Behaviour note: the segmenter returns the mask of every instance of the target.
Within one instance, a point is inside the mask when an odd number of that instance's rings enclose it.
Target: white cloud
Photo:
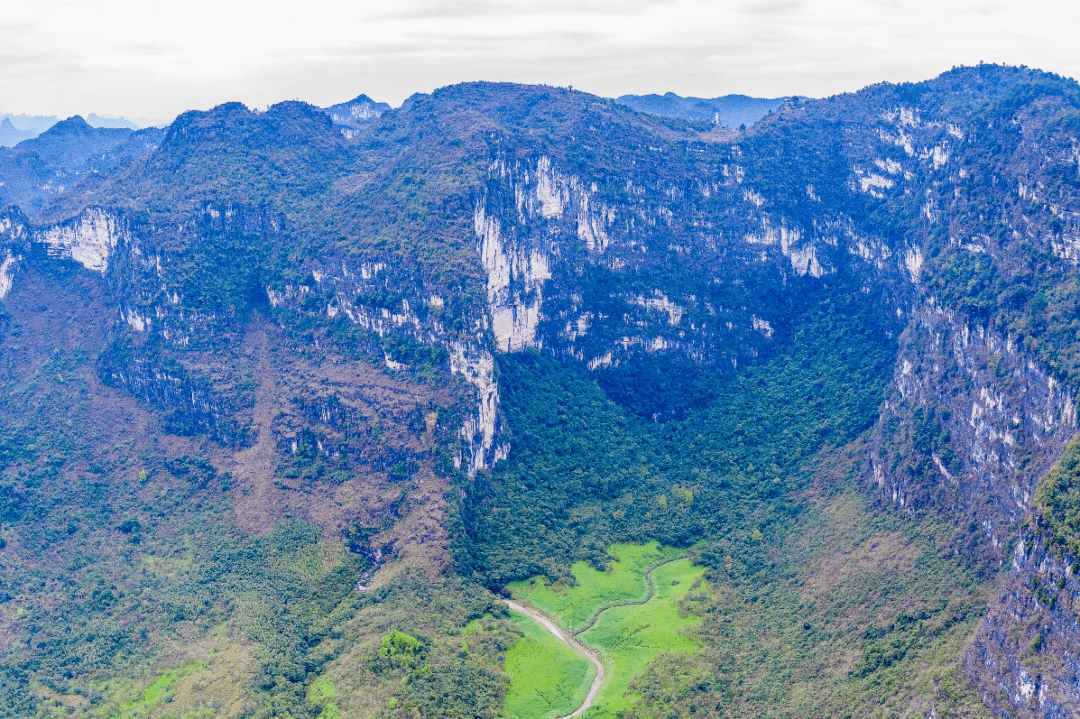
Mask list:
[[[1041,0],[1021,4],[946,0],[930,3],[901,0],[769,0],[765,2],[682,0],[495,0],[373,2],[192,0],[163,2],[141,0],[40,0],[8,6],[0,23],[0,110],[62,115],[95,112],[166,119],[181,111],[237,99],[257,107],[293,97],[327,105],[363,93],[397,104],[411,93],[465,80],[484,79],[570,85],[602,95],[671,91],[686,95],[712,96],[734,92],[766,96],[801,94],[818,96],[857,89],[872,82],[926,79],[954,65],[983,61],[1025,64],[1076,77],[1080,72],[1080,58],[1072,43],[1080,28],[1080,4]]]

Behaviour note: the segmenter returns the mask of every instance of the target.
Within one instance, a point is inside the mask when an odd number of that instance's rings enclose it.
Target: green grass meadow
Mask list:
[[[604,612],[593,627],[578,637],[582,643],[600,649],[607,676],[593,706],[585,716],[589,719],[614,719],[619,711],[629,708],[635,697],[626,695],[631,680],[645,669],[662,652],[694,652],[697,647],[681,630],[699,621],[695,616],[680,616],[678,605],[704,573],[704,568],[693,566],[690,559],[679,559],[656,569],[653,576],[656,593],[648,603],[638,606],[616,606]]]
[[[331,677],[323,675],[316,680],[307,688],[306,701],[312,706],[320,709],[317,719],[339,719],[339,708],[334,700],[337,695],[337,689]]]
[[[532,604],[568,629],[585,626],[598,612],[602,612],[595,624],[576,638],[599,651],[608,676],[586,716],[590,719],[611,718],[631,705],[634,697],[626,695],[630,682],[662,652],[693,652],[697,647],[681,630],[699,620],[693,616],[680,616],[679,603],[703,579],[704,567],[695,567],[689,558],[676,559],[681,551],[652,542],[643,545],[617,544],[608,550],[613,559],[608,571],[598,571],[583,561],[573,565],[574,586],[550,585],[543,577],[509,585],[514,597]],[[505,669],[512,679],[505,706],[507,716],[516,719],[544,719],[568,714],[582,703],[594,674],[592,666],[526,616],[514,614],[515,621],[526,635],[507,652]],[[619,606],[620,602],[644,600],[649,593],[645,576],[650,567],[667,561],[653,572],[654,596],[647,604]]]
[[[575,582],[574,586],[551,585],[543,576],[507,585],[516,600],[527,602],[558,621],[560,625],[572,632],[584,625],[599,611],[610,604],[629,601],[642,601],[647,595],[646,570],[653,565],[679,556],[680,550],[663,546],[654,541],[646,544],[614,544],[607,550],[612,559],[608,571],[598,571],[586,562],[577,562],[571,567]]]
[[[554,637],[542,626],[525,615],[514,613],[513,620],[525,635],[507,651],[504,668],[512,678],[505,702],[505,715],[510,719],[545,719],[568,715],[583,702],[596,672],[595,667],[568,646]]]

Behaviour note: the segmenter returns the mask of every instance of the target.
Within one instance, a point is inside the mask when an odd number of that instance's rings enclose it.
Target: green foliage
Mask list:
[[[630,706],[634,698],[627,691],[632,680],[663,652],[693,652],[699,648],[686,636],[685,630],[699,621],[697,616],[687,610],[707,597],[701,579],[704,570],[676,550],[652,542],[646,545],[620,544],[609,547],[610,567],[600,572],[582,561],[573,566],[572,581],[551,586],[541,577],[509,585],[515,597],[537,607],[584,643],[598,650],[606,672],[606,678],[589,715],[614,718]],[[582,701],[587,684],[563,687],[566,713]],[[532,710],[531,716],[542,716],[540,709],[551,710],[552,700],[540,701],[533,695],[533,701],[521,707]],[[512,675],[509,699],[515,696],[516,686],[529,687],[537,680]],[[508,657],[508,672],[511,657],[522,659],[512,652]],[[535,691],[521,693],[535,695]]]
[[[173,354],[153,344],[141,346],[125,329],[114,330],[113,337],[98,359],[98,375],[106,385],[123,387],[135,395],[164,412],[162,423],[165,432],[181,436],[193,436],[207,434],[224,446],[236,448],[247,446],[253,441],[247,411],[254,405],[254,394],[251,387],[232,387],[223,392],[205,372],[188,369]]]
[[[1033,508],[1049,527],[1052,540],[1073,557],[1080,556],[1080,435],[1070,441],[1053,467],[1039,482],[1033,500]]]
[[[530,352],[499,357],[498,367],[502,402],[515,452],[489,475],[479,477],[463,512],[468,542],[458,550],[459,569],[488,583],[500,584],[538,574],[559,578],[574,561],[589,561],[600,567],[606,560],[604,548],[614,541],[657,539],[669,545],[687,546],[704,537],[713,544],[701,557],[716,572],[750,574],[767,567],[765,545],[752,539],[755,529],[767,536],[778,535],[800,509],[796,493],[808,480],[803,464],[824,446],[846,443],[872,425],[893,367],[895,340],[875,317],[876,300],[842,285],[818,291],[806,288],[801,313],[793,320],[793,340],[765,362],[666,386],[672,405],[687,408],[686,419],[657,423],[636,408],[656,405],[651,395],[639,404],[633,391],[639,377],[630,369],[607,382],[611,397],[585,372]],[[703,407],[696,389],[706,383],[710,389]],[[610,397],[629,405],[630,413]]]
[[[481,194],[507,234],[533,232],[511,187],[489,171],[493,159],[530,163],[543,154],[590,189],[590,203],[613,207],[638,253],[619,270],[580,258],[564,243],[544,298],[545,321],[559,324],[584,308],[596,320],[581,341],[611,348],[649,310],[630,316],[628,297],[663,291],[687,306],[681,327],[663,327],[678,349],[644,354],[595,373],[533,353],[499,358],[497,369],[512,455],[470,485],[451,468],[462,412],[439,407],[437,471],[460,481],[447,494],[451,540],[459,572],[491,587],[543,574],[543,589],[596,613],[580,596],[619,576],[605,550],[613,541],[657,539],[682,548],[704,540],[699,556],[720,595],[680,603],[679,623],[703,611],[697,654],[659,655],[633,686],[643,701],[620,708],[629,716],[864,715],[874,711],[909,712],[912,695],[932,696],[943,711],[972,714],[964,683],[951,673],[979,608],[977,581],[935,544],[943,529],[924,522],[922,538],[858,517],[909,564],[876,571],[886,561],[864,535],[809,549],[797,543],[830,533],[810,498],[841,491],[811,484],[811,463],[872,425],[896,359],[892,310],[906,303],[849,266],[846,248],[836,247],[834,274],[800,279],[783,264],[758,273],[739,238],[748,230],[730,173],[767,199],[766,211],[831,255],[822,226],[882,239],[898,259],[908,244],[922,242],[928,261],[921,290],[1022,343],[1073,384],[1080,387],[1080,290],[1074,269],[1049,250],[1067,234],[1077,174],[1052,151],[1074,147],[1079,97],[1074,83],[1022,69],[961,69],[936,82],[890,87],[788,110],[730,144],[694,137],[691,125],[651,120],[573,91],[472,84],[412,98],[406,107],[349,141],[316,108],[291,102],[256,113],[234,104],[178,117],[158,152],[53,203],[54,217],[72,216],[86,202],[125,208],[139,254],[114,253],[106,281],[121,306],[153,318],[153,330],[135,333],[119,322],[100,361],[99,377],[149,404],[168,432],[237,449],[251,443],[252,382],[232,371],[248,322],[281,321],[295,351],[318,365],[333,350],[346,358],[396,362],[431,387],[446,381],[447,352],[425,340],[364,329],[328,308],[363,307],[375,316],[409,306],[420,322],[437,317],[439,341],[475,336],[487,299],[471,219]],[[61,424],[93,389],[63,356],[36,364],[24,388],[1,398],[13,425],[0,427],[0,505],[3,615],[14,638],[0,670],[0,715],[34,712],[31,678],[45,691],[64,696],[111,672],[139,671],[163,642],[186,640],[226,618],[259,647],[253,715],[348,714],[346,680],[374,688],[394,713],[426,717],[494,717],[506,687],[497,661],[510,642],[496,605],[477,587],[412,575],[389,591],[350,591],[374,550],[372,536],[394,525],[420,463],[408,452],[378,457],[398,500],[348,533],[349,553],[302,522],[289,522],[258,538],[236,536],[222,491],[230,484],[196,448],[137,452],[105,431],[65,429]],[[950,167],[963,166],[968,178],[917,173],[884,202],[852,190],[852,169],[878,159],[859,144],[883,111],[899,104],[923,107],[933,126],[957,120],[967,139],[950,145]],[[386,439],[380,424],[366,436],[333,398],[299,408],[317,411],[275,471],[301,494],[342,482],[373,467],[356,459]],[[1080,529],[1073,448],[1041,485],[1035,503],[1057,540],[1076,554]],[[935,475],[931,455],[955,471],[946,414],[927,407],[914,412],[906,470],[913,479]],[[337,675],[340,702],[329,702],[327,674],[352,643],[365,641],[365,662]],[[827,557],[857,544],[871,568],[829,565]],[[409,438],[430,437],[425,406],[402,422]],[[354,271],[350,282],[314,280],[313,270],[334,266]],[[776,337],[746,329],[752,311],[772,319]],[[563,284],[563,272],[578,272],[586,309]],[[1040,198],[1011,202],[1017,181],[1039,188]],[[485,628],[465,641],[463,623],[486,615]],[[635,641],[600,622],[612,646]],[[743,330],[693,334],[733,319]],[[986,253],[961,248],[972,237],[985,237]],[[1050,586],[1031,586],[1039,601],[1055,601]],[[288,298],[287,306],[269,307],[268,289]],[[357,265],[385,267],[375,280]],[[658,201],[670,222],[653,222]],[[75,263],[52,263],[57,278]]]
[[[207,112],[187,112],[178,117],[171,125],[158,151],[144,163],[135,164],[100,191],[111,205],[124,207],[137,198],[156,210],[188,208],[199,205],[208,196],[228,202],[306,201],[329,181],[329,175],[339,166],[342,137],[326,115],[314,108],[299,101],[276,104],[265,113],[252,112],[239,103],[227,103]]]
[[[165,468],[175,476],[190,483],[194,489],[203,489],[213,482],[222,483],[228,480],[225,476],[220,476],[215,468],[205,457],[185,455],[177,458],[167,458],[162,461]]]
[[[571,566],[571,577],[553,585],[543,576],[508,584],[506,588],[517,598],[526,600],[575,634],[592,624],[598,614],[605,609],[622,604],[640,604],[648,598],[649,591],[645,575],[657,565],[678,557],[682,553],[675,548],[662,546],[655,541],[644,544],[616,544],[607,548],[606,566],[599,570],[582,561]]]
[[[320,676],[317,680],[311,683],[306,694],[306,701],[309,706],[319,709],[319,718],[324,719],[337,719],[339,712],[338,706],[333,700],[337,695],[337,689],[332,679],[328,676]]]
[[[690,559],[685,558],[659,566],[651,573],[655,591],[649,602],[639,605],[615,606],[603,612],[594,626],[579,636],[580,641],[601,650],[608,677],[595,702],[595,716],[614,719],[630,708],[636,698],[631,688],[632,681],[663,653],[690,653],[700,650],[687,631],[701,620],[687,610],[689,597],[701,590],[703,568],[693,566]]]
[[[422,657],[421,645],[418,639],[402,632],[395,630],[390,634],[383,637],[377,655],[381,663],[394,667],[413,668]]]
[[[689,635],[701,649],[696,653],[661,657],[634,680],[630,688],[642,698],[623,714],[630,719],[664,716],[726,718],[827,716],[831,717],[904,716],[931,698],[942,716],[988,717],[976,691],[960,667],[960,660],[983,614],[987,597],[985,581],[955,558],[947,545],[951,528],[925,521],[917,525],[875,514],[852,485],[836,493],[831,499],[812,502],[775,552],[780,558],[770,573],[739,584],[725,580],[694,606],[685,603],[683,608],[704,618]]]
[[[208,220],[200,233],[184,246],[174,248],[166,258],[172,289],[184,297],[184,307],[190,311],[212,318],[218,331],[244,325],[255,309],[269,308],[266,287],[277,281],[289,259],[281,239],[268,230],[256,233],[245,227],[218,227]],[[260,208],[226,207],[225,212],[239,214],[255,214],[259,222],[269,222],[261,215]]]
[[[499,375],[503,404],[509,415],[509,438],[516,450],[489,486],[480,478],[471,499],[478,504],[469,510],[473,528],[476,569],[496,581],[555,573],[563,559],[592,559],[600,563],[620,521],[615,518],[613,504],[640,483],[645,462],[633,423],[587,377],[534,353],[499,359]]]
[[[607,397],[626,410],[631,417],[647,421],[665,421],[673,419],[685,419],[690,412],[706,409],[715,399],[725,378],[689,360],[665,354],[644,356],[624,365],[597,373],[596,381]]]
[[[1070,230],[1054,208],[1076,204],[1079,179],[1071,155],[1077,138],[1075,118],[1080,110],[1080,91],[1075,82],[1037,71],[1007,72],[987,69],[986,75],[999,74],[994,93],[983,95],[972,109],[971,126],[980,128],[956,160],[964,166],[966,179],[955,181],[948,189],[948,220],[919,231],[927,233],[928,288],[944,305],[959,309],[978,324],[989,324],[1041,358],[1056,374],[1074,387],[1080,386],[1080,345],[1077,340],[1080,323],[1080,286],[1075,268],[1060,253]],[[988,251],[972,251],[956,238],[979,238]],[[1018,197],[1017,184],[1040,188],[1037,196]]]
[[[544,719],[563,716],[572,712],[583,702],[596,671],[592,664],[529,617],[514,613],[513,620],[521,636],[505,654],[504,670],[510,679],[505,701],[505,715],[511,719]]]
[[[456,719],[495,719],[500,716],[508,682],[500,670],[504,653],[517,638],[507,618],[505,606],[483,588],[451,578],[433,581],[421,572],[407,570],[395,577],[394,583],[359,595],[357,616],[341,629],[344,639],[367,649],[342,656],[326,668],[326,676],[332,677],[338,692],[336,702],[344,716],[356,712],[356,704],[364,705],[369,697],[379,697],[380,706],[396,707],[410,715]],[[363,657],[359,665],[352,660]]]
[[[389,336],[382,338],[381,343],[386,353],[394,360],[407,365],[419,372],[434,376],[438,370],[443,370],[448,364],[448,353],[444,348],[421,343],[410,338]]]

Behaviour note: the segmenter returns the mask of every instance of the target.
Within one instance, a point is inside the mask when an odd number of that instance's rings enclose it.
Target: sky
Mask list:
[[[704,97],[736,93],[767,97],[797,94],[818,97],[855,90],[878,81],[923,81],[955,66],[985,61],[1037,67],[1074,78],[1080,77],[1080,3],[1075,0],[911,0],[376,0],[280,0],[34,0],[6,3],[0,17],[0,112],[66,116],[92,113],[133,118],[145,124],[167,122],[180,112],[237,100],[255,108],[294,98],[326,106],[364,94],[397,106],[409,95],[454,83],[481,79],[567,86],[605,96],[667,92]]]

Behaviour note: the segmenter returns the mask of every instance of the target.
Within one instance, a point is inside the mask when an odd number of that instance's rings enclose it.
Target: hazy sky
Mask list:
[[[604,96],[672,91],[683,95],[714,96],[731,93],[771,96],[796,94],[819,96],[852,90],[877,81],[924,80],[956,65],[982,61],[1029,65],[1073,77],[1080,77],[1080,3],[1075,0],[919,0],[790,0],[732,2],[715,0],[360,0],[239,1],[235,0],[9,0],[0,14],[0,111],[61,115],[98,113],[164,121],[183,111],[237,99],[255,108],[291,98],[323,105],[344,101],[362,92],[396,105],[409,95],[456,82],[481,79],[568,85]]]

